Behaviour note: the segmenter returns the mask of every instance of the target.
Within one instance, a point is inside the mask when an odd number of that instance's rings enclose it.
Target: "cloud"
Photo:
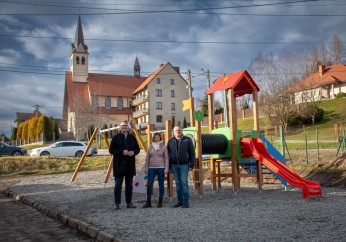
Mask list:
[[[0,49],[0,66],[9,66],[6,64],[14,64],[18,62],[22,56],[20,52],[16,50],[12,49],[4,48],[6,49]]]

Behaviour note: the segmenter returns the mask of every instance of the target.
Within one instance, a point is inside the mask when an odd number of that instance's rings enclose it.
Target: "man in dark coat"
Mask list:
[[[123,180],[125,176],[125,197],[127,205],[127,208],[136,208],[132,203],[133,178],[136,174],[135,155],[139,154],[140,150],[136,137],[128,132],[128,125],[127,121],[123,121],[120,125],[120,131],[117,135],[113,136],[110,146],[109,151],[113,156],[113,175],[115,179],[114,196],[115,201],[115,205],[114,209],[116,210],[120,209],[122,186]]]
[[[168,140],[167,147],[168,152],[170,169],[173,173],[174,178],[176,186],[176,190],[178,201],[173,207],[177,208],[178,207],[189,208],[189,198],[188,175],[189,171],[192,171],[194,167],[195,157],[195,149],[192,140],[188,136],[183,136],[182,132],[182,128],[179,126],[175,126],[173,130],[174,137],[173,137]]]

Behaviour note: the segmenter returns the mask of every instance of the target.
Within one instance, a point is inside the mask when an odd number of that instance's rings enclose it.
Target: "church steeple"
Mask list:
[[[76,31],[75,35],[75,39],[73,44],[73,48],[76,49],[80,48],[79,51],[82,52],[87,52],[88,50],[88,49],[87,45],[85,45],[83,32],[81,20],[81,18],[79,15],[78,19]]]
[[[134,75],[136,78],[140,78],[140,65],[137,57],[136,57],[134,65],[134,69],[133,67],[134,71]]]
[[[72,43],[72,46],[70,56],[70,68],[72,73],[72,77],[73,81],[78,82],[86,82],[88,77],[88,47],[85,43],[84,38],[82,25],[80,16],[78,16],[77,26],[76,30],[74,43]]]

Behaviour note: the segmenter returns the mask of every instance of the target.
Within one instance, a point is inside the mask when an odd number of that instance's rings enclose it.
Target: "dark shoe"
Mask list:
[[[180,202],[177,203],[173,206],[174,208],[181,207],[183,204]]]
[[[157,205],[158,208],[161,208],[162,206],[162,199],[159,199],[159,201]]]
[[[127,208],[135,208],[137,207],[132,204],[133,203],[128,203],[130,204],[127,204]]]
[[[120,209],[120,205],[119,204],[115,204],[114,209],[115,210],[119,210]]]
[[[189,206],[189,204],[187,203],[183,203],[182,208],[188,208]]]
[[[151,205],[151,201],[147,201],[145,204],[144,206],[143,204],[143,208],[148,208],[153,207]]]

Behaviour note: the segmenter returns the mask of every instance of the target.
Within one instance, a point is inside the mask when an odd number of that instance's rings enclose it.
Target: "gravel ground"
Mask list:
[[[302,194],[300,189],[290,187],[285,191],[282,186],[266,185],[261,192],[254,186],[242,184],[242,188],[238,193],[233,192],[230,184],[223,183],[223,188],[214,192],[211,189],[210,183],[206,182],[204,195],[198,195],[190,182],[190,209],[172,208],[177,199],[164,198],[164,208],[141,208],[145,201],[145,194],[134,194],[133,201],[137,209],[127,209],[124,204],[124,193],[122,197],[123,203],[118,211],[113,210],[113,178],[107,185],[103,183],[105,175],[104,171],[99,171],[80,172],[74,183],[70,182],[72,174],[45,175],[25,178],[19,183],[10,187],[11,191],[76,218],[83,220],[115,236],[119,241],[346,241],[346,188],[323,188],[323,197],[302,199]],[[153,202],[156,206],[158,190],[155,186]]]

